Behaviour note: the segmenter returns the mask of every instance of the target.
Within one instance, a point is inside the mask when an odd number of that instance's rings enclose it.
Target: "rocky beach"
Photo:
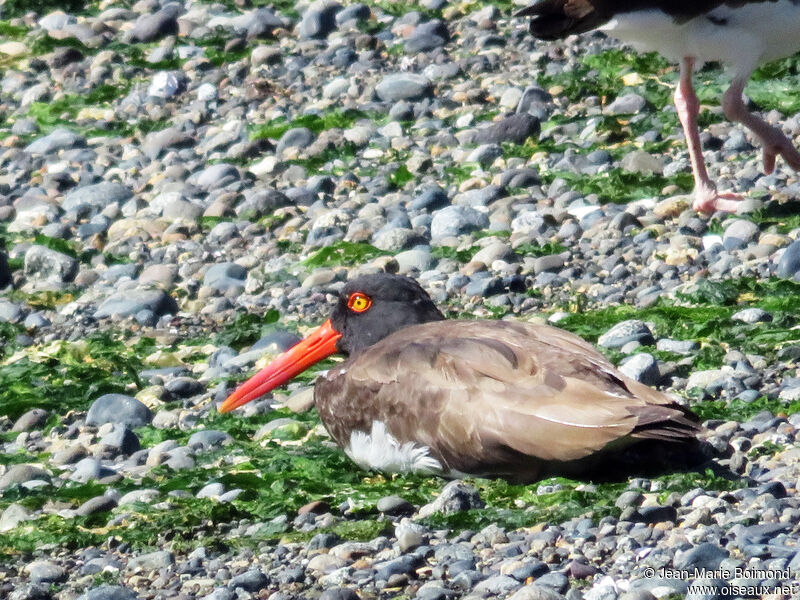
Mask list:
[[[800,592],[800,178],[784,165],[764,176],[760,149],[747,132],[725,120],[719,99],[728,79],[717,64],[697,72],[705,160],[720,186],[747,194],[737,214],[698,215],[691,207],[692,178],[686,146],[671,100],[678,68],[654,54],[637,54],[596,32],[553,43],[532,39],[513,2],[457,2],[205,0],[5,0],[0,9],[0,597],[12,600],[478,600],[638,600],[673,598],[797,597]],[[359,470],[330,439],[313,408],[313,379],[339,359],[328,360],[285,387],[229,415],[216,409],[237,384],[321,323],[347,280],[381,270],[415,277],[448,317],[521,320],[554,324],[595,344],[625,374],[674,396],[698,415],[718,456],[708,468],[608,483],[557,478],[523,486],[496,480],[389,475]],[[800,56],[761,67],[746,90],[750,106],[800,144]]]

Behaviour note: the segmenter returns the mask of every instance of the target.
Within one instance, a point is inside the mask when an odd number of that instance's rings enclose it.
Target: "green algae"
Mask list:
[[[34,12],[43,15],[56,10],[61,10],[71,14],[84,12],[92,6],[83,0],[5,0],[2,5],[2,13],[5,18],[21,17],[30,12]]]
[[[690,356],[692,368],[698,370],[719,368],[728,350],[734,349],[747,353],[764,356],[769,360],[774,360],[782,347],[800,344],[800,335],[796,328],[798,310],[800,306],[800,284],[775,278],[762,281],[749,278],[714,282],[701,280],[692,288],[676,294],[676,300],[660,299],[654,306],[639,308],[628,305],[612,306],[572,313],[558,322],[558,326],[593,342],[617,323],[630,319],[638,319],[650,323],[656,338],[697,341],[702,348]],[[732,319],[733,313],[748,307],[760,308],[772,314],[773,321],[751,324]],[[602,349],[614,362],[624,357],[619,353]],[[684,365],[684,374],[688,374],[690,365]],[[641,349],[653,353],[654,348]]]
[[[251,128],[250,138],[254,140],[265,139],[279,139],[288,129],[304,127],[317,134],[323,131],[336,128],[345,129],[351,127],[358,121],[363,119],[374,120],[382,118],[381,114],[363,111],[356,109],[335,109],[315,114],[300,115],[290,121],[284,118],[278,118],[262,125],[256,125]]]
[[[365,242],[356,242],[338,241],[316,251],[300,263],[309,269],[347,265],[352,266],[362,264],[380,256],[389,255],[389,252],[379,249]]]
[[[542,179],[547,182],[551,182],[556,178],[561,178],[568,182],[572,188],[584,194],[596,194],[602,203],[626,203],[633,200],[651,197],[660,197],[664,188],[671,185],[675,186],[685,193],[691,192],[693,185],[693,179],[691,173],[681,173],[668,177],[655,174],[647,174],[630,172],[617,168],[593,175],[586,175],[563,171],[557,171],[542,173]]]
[[[139,387],[138,373],[143,367],[142,359],[134,350],[109,334],[96,334],[78,342],[55,342],[44,347],[29,349],[7,357],[0,367],[0,413],[13,419],[33,408],[43,408],[63,415],[70,410],[87,410],[91,402],[102,394],[130,392],[128,386]]]
[[[250,313],[239,313],[233,321],[226,324],[223,330],[214,336],[214,343],[219,346],[228,346],[239,349],[253,344],[271,330],[273,324],[279,321],[280,315],[276,310],[272,309],[261,315]]]

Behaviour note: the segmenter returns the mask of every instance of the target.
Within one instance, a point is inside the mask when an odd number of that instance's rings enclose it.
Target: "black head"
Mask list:
[[[343,335],[337,344],[339,352],[350,355],[357,353],[400,329],[412,325],[445,319],[424,289],[414,280],[403,276],[381,273],[359,277],[345,285],[330,319],[334,329]]]
[[[363,350],[403,327],[444,319],[426,292],[414,281],[405,277],[386,274],[377,274],[358,278],[345,285],[331,318],[297,344],[275,359],[231,394],[220,407],[220,412],[228,412],[272,390],[326,357],[338,352],[350,355]]]

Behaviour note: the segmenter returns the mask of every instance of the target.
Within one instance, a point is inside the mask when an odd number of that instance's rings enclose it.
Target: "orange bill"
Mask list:
[[[297,344],[279,356],[268,365],[234,391],[223,403],[219,409],[219,413],[227,413],[265,394],[288,381],[314,364],[338,351],[336,345],[341,336],[333,327],[329,319],[323,325]]]

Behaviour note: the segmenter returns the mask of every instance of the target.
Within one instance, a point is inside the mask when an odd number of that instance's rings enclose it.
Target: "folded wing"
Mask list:
[[[317,403],[323,420],[337,441],[353,428],[367,429],[372,420],[382,421],[400,442],[412,441],[428,448],[447,467],[467,473],[490,467],[501,471],[508,462],[576,461],[605,449],[623,447],[642,437],[669,440],[693,439],[698,429],[694,418],[669,397],[622,375],[592,346],[576,336],[556,328],[525,323],[488,321],[449,321],[405,328],[346,362],[317,385]]]

